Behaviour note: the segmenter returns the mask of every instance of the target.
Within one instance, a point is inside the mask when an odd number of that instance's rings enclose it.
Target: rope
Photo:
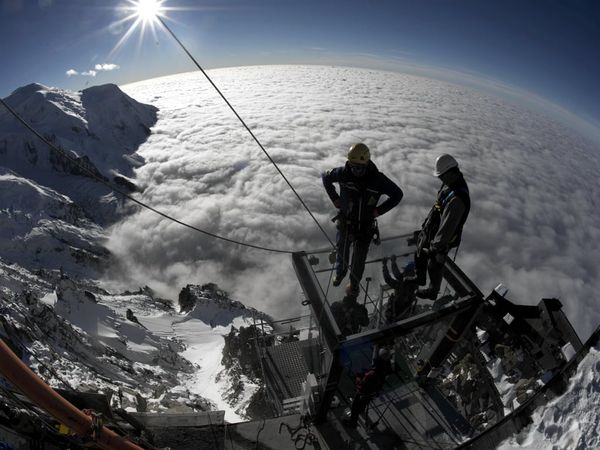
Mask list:
[[[49,141],[28,123],[0,97],[0,103],[20,122],[40,139],[44,143],[77,166],[81,170],[116,193],[121,195],[140,206],[149,210],[160,216],[192,230],[196,231],[211,237],[231,243],[260,250],[278,253],[292,254],[295,251],[271,248],[239,241],[215,234],[199,228],[179,220],[139,200],[127,193],[112,185],[101,177],[96,174],[76,159]]]
[[[234,114],[251,136],[260,148],[282,177],[323,234],[332,246],[335,247],[333,242],[296,190],[258,139],[228,100],[205,71],[174,33],[166,24],[160,16],[155,16],[162,25],[176,41],[217,92]]]

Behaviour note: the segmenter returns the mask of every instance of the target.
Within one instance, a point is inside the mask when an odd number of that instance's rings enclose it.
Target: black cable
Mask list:
[[[296,190],[264,147],[235,109],[216,85],[205,71],[174,33],[166,24],[161,17],[157,15],[156,17],[162,25],[176,41],[217,92],[245,128],[254,140],[288,185],[313,220],[332,246],[335,247],[333,242]]]
[[[15,402],[21,405],[25,409],[29,411],[37,417],[43,425],[47,427],[50,432],[54,435],[57,434],[56,430],[52,424],[50,424],[46,418],[42,416],[40,412],[31,404],[26,402],[21,399],[11,390],[0,385],[0,391],[2,391],[7,398],[11,398]]]
[[[83,171],[93,178],[106,186],[113,191],[132,201],[138,205],[151,211],[167,219],[193,230],[217,239],[243,246],[271,252],[291,254],[295,251],[277,249],[246,243],[228,238],[206,231],[181,221],[137,199],[123,191],[115,187],[81,163],[75,158],[69,155],[63,150],[54,145],[44,137],[21,117],[0,97],[0,102],[13,116],[47,145],[56,151],[62,156],[70,161]]]

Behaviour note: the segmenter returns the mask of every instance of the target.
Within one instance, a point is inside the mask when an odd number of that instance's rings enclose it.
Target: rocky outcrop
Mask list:
[[[268,315],[259,311],[254,308],[249,308],[239,301],[231,299],[226,291],[222,290],[214,283],[209,283],[201,285],[195,285],[189,284],[184,287],[179,295],[178,301],[181,313],[188,313],[195,318],[197,318],[212,326],[227,326],[232,323],[233,319],[237,317],[242,317],[262,319],[268,322],[272,320]]]

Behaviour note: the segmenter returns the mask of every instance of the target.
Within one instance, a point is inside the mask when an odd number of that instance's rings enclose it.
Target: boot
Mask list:
[[[339,286],[343,280],[346,274],[346,273],[345,269],[343,272],[337,273],[336,274],[333,279],[332,284],[335,287]]]
[[[351,283],[346,286],[345,292],[347,297],[352,298],[356,300],[359,294],[360,290],[358,286],[355,286]]]
[[[435,300],[437,299],[438,292],[431,287],[426,287],[428,288],[423,288],[417,289],[415,293],[416,297],[424,299]]]

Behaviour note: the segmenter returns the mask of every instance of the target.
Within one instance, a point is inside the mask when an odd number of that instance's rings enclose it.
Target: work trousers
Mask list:
[[[350,269],[350,280],[353,290],[358,292],[360,282],[364,272],[366,260],[372,236],[373,230],[372,226],[365,226],[366,230],[356,230],[357,226],[348,223],[341,219],[337,222],[337,240],[336,244],[337,250],[335,268],[336,276],[341,277],[345,274],[348,269],[351,248],[353,248],[352,255],[352,261]]]
[[[447,256],[447,252],[441,253],[443,256],[443,262],[438,262],[434,255],[427,255],[419,251],[415,255],[415,264],[418,284],[422,286],[426,284],[426,277],[429,273],[429,278],[430,286],[434,292],[439,292],[443,278],[444,268],[444,263]]]
[[[350,422],[353,426],[357,424],[359,415],[363,413],[366,409],[370,401],[373,396],[371,395],[357,393],[357,394],[352,403],[351,408]]]

